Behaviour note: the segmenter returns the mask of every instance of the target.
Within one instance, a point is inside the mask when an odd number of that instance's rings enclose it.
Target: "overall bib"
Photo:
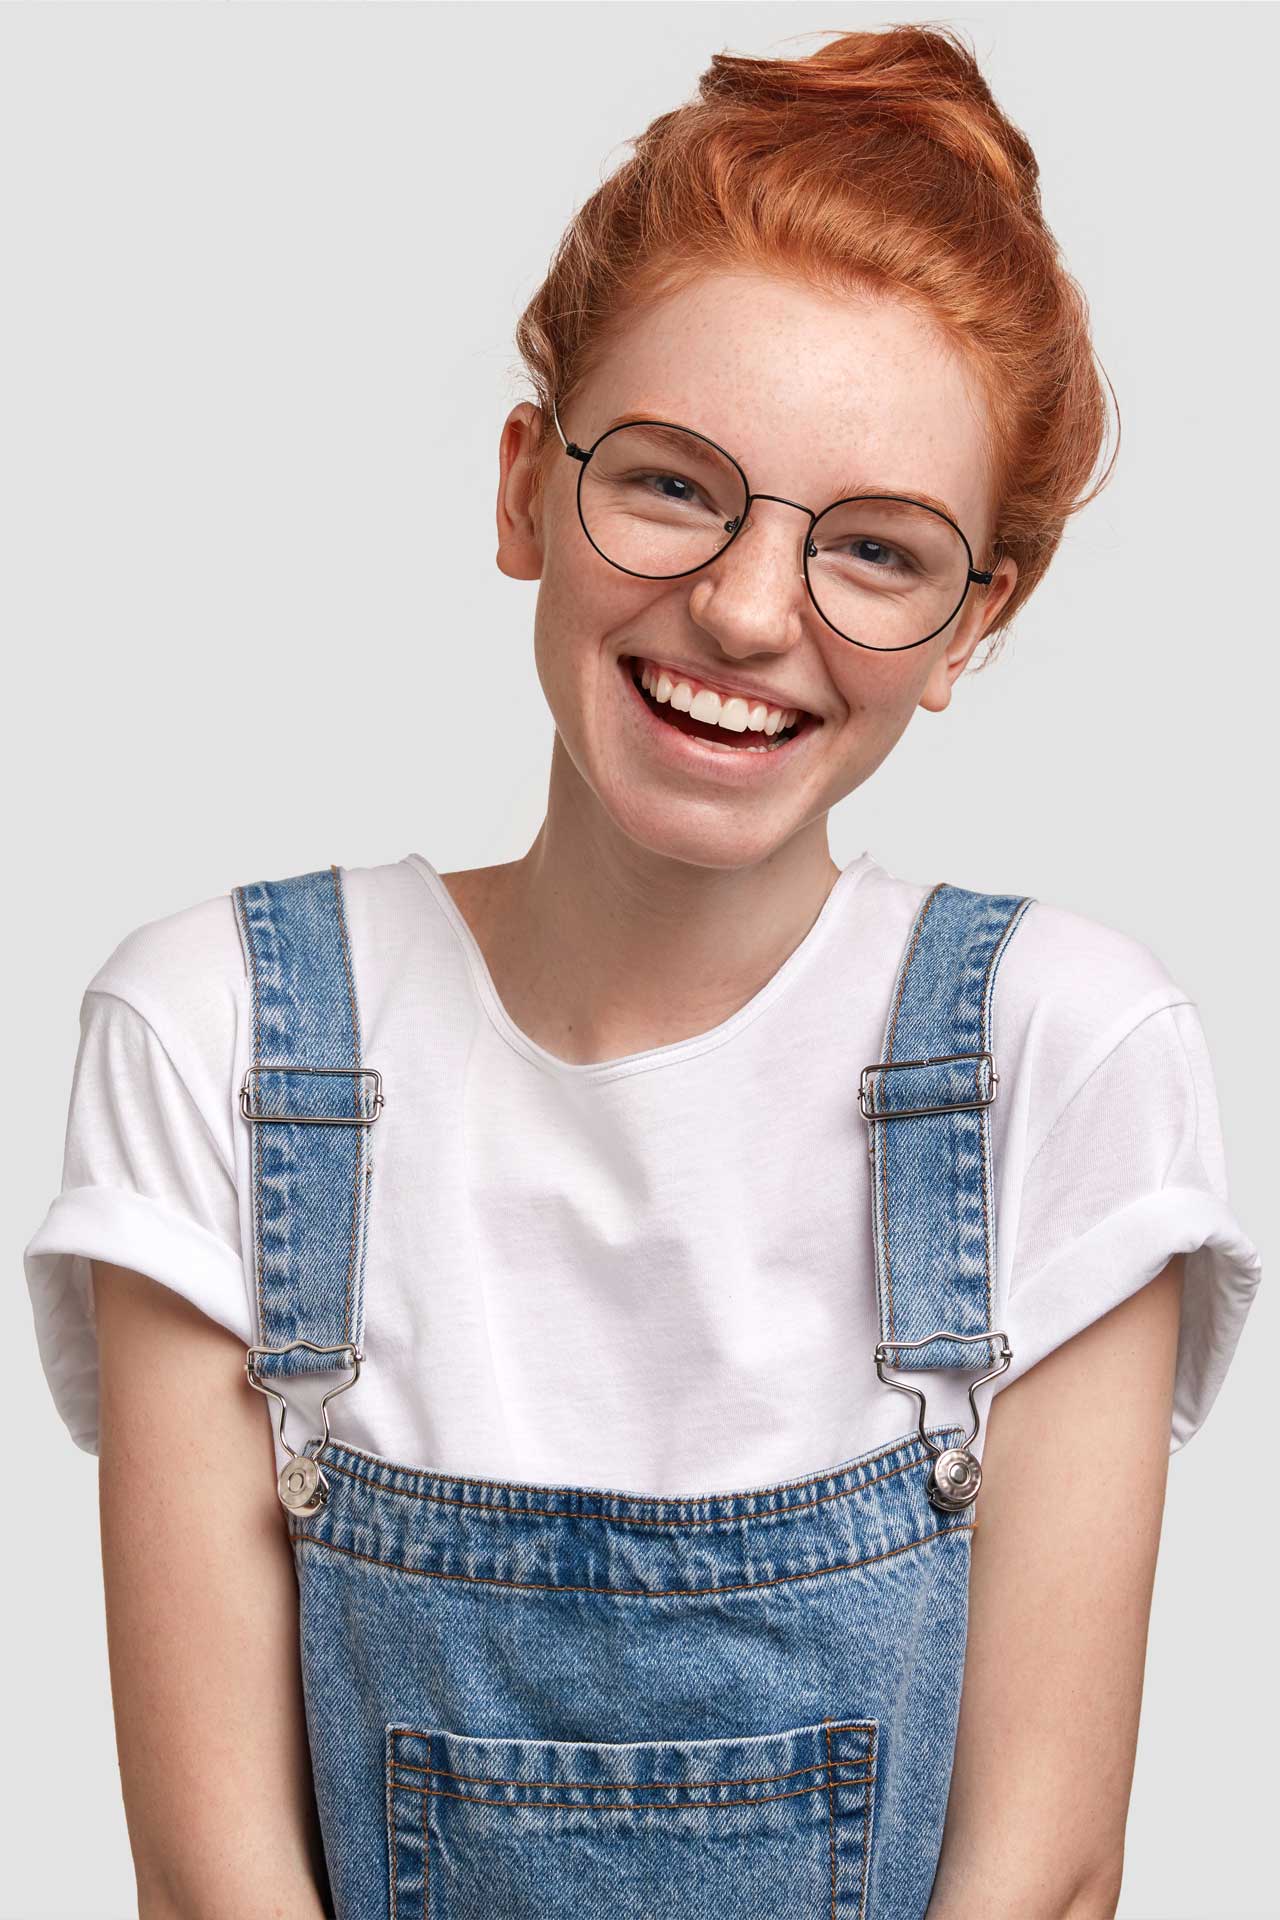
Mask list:
[[[937,1864],[952,1768],[966,1641],[978,1417],[973,1387],[1005,1370],[1012,1353],[991,1319],[995,1229],[988,1107],[996,1094],[990,1015],[999,959],[1031,900],[938,885],[922,901],[896,974],[880,1060],[863,1069],[858,1093],[871,1159],[880,1341],[867,1363],[919,1403],[897,1440],[797,1481],[685,1498],[460,1477],[380,1457],[330,1436],[327,1401],[356,1382],[362,1359],[372,1143],[384,1102],[381,1073],[365,1063],[340,868],[335,868],[234,891],[252,996],[255,1058],[238,1096],[251,1130],[258,1346],[248,1349],[247,1378],[276,1402],[286,1461],[280,1475],[299,1583],[301,1668],[315,1788],[337,1920],[924,1920]],[[974,1425],[927,1428],[924,1392],[884,1374],[885,1365],[910,1376],[935,1367],[965,1370]],[[339,1374],[319,1411],[324,1432],[295,1452],[286,1436],[286,1385]]]

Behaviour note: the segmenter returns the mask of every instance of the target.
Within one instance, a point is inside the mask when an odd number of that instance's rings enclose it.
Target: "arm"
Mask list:
[[[237,1920],[250,1913],[274,1920],[322,1920],[330,1910],[315,1811],[301,1687],[296,1582],[285,1517],[275,1494],[275,1463],[266,1403],[245,1384],[241,1341],[170,1290],[133,1271],[92,1263],[101,1370],[100,1508],[109,1660],[122,1787],[137,1880],[140,1920]]]
[[[939,1866],[926,1920],[1112,1920],[1119,1897],[1155,1568],[1165,1492],[1183,1261],[1179,1255],[1155,1278],[992,1398],[973,1542],[969,1634],[954,1767]]]

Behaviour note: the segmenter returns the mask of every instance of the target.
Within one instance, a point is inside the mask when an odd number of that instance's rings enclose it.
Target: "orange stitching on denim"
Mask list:
[[[882,1199],[881,1207],[883,1259],[883,1272],[888,1330],[891,1338],[894,1331],[894,1320],[889,1241],[889,1220],[888,1149],[882,1138],[879,1155]]]
[[[295,1543],[335,1552],[366,1563],[422,1577],[530,1591],[577,1592],[644,1599],[691,1597],[757,1589],[856,1569],[919,1548],[935,1540],[972,1532],[973,1523],[961,1523],[940,1529],[916,1541],[847,1563],[840,1563],[761,1581],[745,1581],[729,1585],[690,1589],[624,1589],[509,1580],[494,1576],[477,1576],[409,1566],[404,1563],[387,1560],[293,1529],[292,1538]]]
[[[470,1501],[414,1489],[386,1486],[372,1476],[357,1472],[326,1456],[324,1467],[376,1492],[487,1513],[510,1513],[518,1517],[547,1518],[606,1518],[616,1525],[675,1528],[733,1524],[745,1519],[764,1519],[806,1512],[832,1500],[846,1499],[926,1462],[922,1459],[909,1459],[894,1467],[847,1487],[771,1511],[667,1520],[628,1516],[567,1514],[556,1510],[517,1507],[479,1501]],[[463,1480],[458,1483],[519,1490],[514,1484]],[[831,1475],[816,1475],[803,1482],[785,1483],[784,1488],[816,1484]],[[902,1441],[873,1459],[884,1459],[901,1449]],[[548,1492],[592,1492],[596,1490],[552,1488]],[[961,1429],[948,1427],[930,1429],[935,1435]],[[686,1504],[680,1501],[655,1499],[654,1504]],[[349,1453],[360,1450],[348,1447]]]
[[[365,1162],[365,1127],[357,1127],[356,1133],[350,1244],[343,1332],[346,1343],[350,1344],[352,1332],[352,1295],[356,1268],[362,1193],[362,1173]],[[352,1028],[354,1068],[361,1067],[361,1039],[349,953],[342,893],[337,866],[331,862],[330,867],[339,932],[339,940],[347,986]],[[362,1082],[353,1078],[354,1105],[358,1112],[363,1111]]]
[[[989,1109],[983,1106],[978,1112],[978,1144],[984,1236],[983,1245],[985,1269],[984,1299],[985,1303],[984,1327],[990,1329],[993,1323],[992,1286],[992,1216],[990,1192],[990,1128]],[[989,955],[984,979],[982,1004],[984,1008],[993,973],[1010,928],[1006,925],[1000,940]],[[987,1342],[987,1363],[992,1364],[994,1357],[994,1343]],[[980,1028],[979,1043],[986,1041],[989,1049],[991,1035]],[[975,1066],[975,1081],[980,1067],[979,1061]],[[975,1085],[975,1096],[979,1090]]]
[[[889,1045],[885,1050],[885,1060],[892,1060],[898,1024],[898,1015],[902,1010],[902,996],[906,991],[906,978],[912,969],[912,960],[936,898],[946,883],[940,879],[915,917],[912,933],[912,944],[898,974],[898,986],[889,1020]],[[894,1291],[889,1262],[889,1155],[881,1145],[881,1184],[885,1193],[881,1214],[883,1225],[883,1247],[885,1251],[885,1316],[889,1325],[889,1339],[894,1335]],[[870,1087],[876,1087],[874,1078]],[[876,1104],[874,1095],[870,1104]]]
[[[580,1494],[583,1490],[608,1498],[613,1490],[547,1486],[537,1483],[502,1482],[453,1474],[436,1476],[464,1486],[519,1492],[525,1491]],[[762,1488],[740,1490],[735,1497],[749,1497],[755,1494],[791,1490],[814,1486],[832,1477],[831,1470]],[[377,1466],[390,1466],[393,1470],[414,1473],[419,1469],[385,1462],[381,1457],[348,1442],[334,1442],[345,1451]],[[905,1447],[915,1444],[915,1435],[894,1440],[880,1451],[857,1461],[857,1465],[872,1465],[901,1451]],[[685,1505],[702,1499],[724,1497],[712,1494],[685,1496],[640,1496],[647,1504],[661,1506]],[[380,1490],[422,1499],[443,1499],[443,1497],[401,1488],[380,1487]],[[962,1430],[957,1423],[927,1429],[934,1434]],[[350,1477],[361,1478],[345,1468]],[[370,1475],[369,1484],[377,1484]],[[728,1518],[739,1518],[744,1516],[721,1516]],[[860,1484],[869,1485],[875,1482],[867,1481]],[[625,1498],[637,1497],[623,1494]]]
[[[889,1023],[886,1061],[892,1060],[898,1018],[909,970],[927,918],[938,895],[946,883],[940,881],[929,893],[917,915],[909,950],[900,968],[896,992]],[[883,1194],[882,1211],[883,1266],[888,1336],[892,1340],[895,1330],[892,1283],[889,1253],[889,1223],[887,1165],[888,1156],[882,1145],[880,1157]]]
[[[344,1343],[350,1344],[353,1338],[352,1327],[353,1295],[357,1270],[361,1234],[362,1204],[365,1197],[363,1177],[367,1148],[365,1127],[356,1127],[355,1164],[353,1172],[350,1239],[343,1327]],[[363,1104],[358,1082],[352,1082],[357,1107]]]
[[[994,1253],[990,1191],[990,1135],[989,1108],[980,1110],[979,1143],[981,1167],[984,1234],[984,1252],[989,1256]],[[987,995],[1002,953],[1028,904],[1025,900],[1015,912],[1005,927],[1000,940],[989,957],[983,992],[983,1007],[987,1005]],[[988,1256],[986,1266],[986,1327],[990,1328],[993,1322],[992,1271],[995,1260]],[[987,1032],[980,1035],[990,1051],[993,1034]],[[992,1343],[989,1343],[988,1361],[993,1361]]]
[[[818,1761],[776,1776],[736,1777],[720,1780],[696,1780],[686,1783],[668,1781],[628,1782],[600,1782],[549,1780],[527,1777],[513,1779],[497,1776],[468,1776],[446,1768],[401,1761],[395,1763],[396,1770],[447,1778],[466,1784],[579,1788],[611,1792],[659,1790],[682,1784],[700,1787],[771,1785],[820,1769],[832,1766],[848,1767],[863,1764],[864,1756],[843,1760]]]
[[[617,1812],[640,1810],[670,1811],[701,1810],[771,1804],[780,1800],[828,1790],[821,1782],[814,1786],[782,1794],[752,1797],[738,1801],[629,1802],[597,1805],[587,1802],[564,1803],[545,1801],[488,1800],[481,1797],[454,1794],[441,1789],[404,1785],[398,1790],[421,1795],[424,1801],[433,1797],[450,1798],[465,1804],[490,1806],[501,1809],[527,1808],[553,1810]],[[845,1784],[874,1784],[874,1774],[858,1778]]]
[[[864,1733],[868,1736],[868,1750],[873,1743],[878,1723],[874,1720],[851,1722],[836,1722],[832,1720],[825,1720],[819,1724],[823,1727],[830,1726],[834,1732],[846,1731]],[[398,1740],[416,1739],[430,1742],[440,1730],[432,1732],[406,1727],[394,1729]],[[758,1738],[771,1739],[788,1739],[813,1730],[807,1727],[764,1736],[741,1735],[736,1737],[745,1740]],[[668,1741],[662,1740],[640,1744],[648,1744],[662,1746],[688,1744],[680,1739]],[[735,1736],[726,1735],[721,1737],[719,1744],[734,1744]],[[524,1740],[525,1744],[546,1744],[539,1736]],[[768,1779],[779,1779],[791,1777],[790,1775],[768,1776]],[[416,1763],[396,1761],[397,1766],[408,1766]],[[451,1736],[457,1739],[473,1739],[473,1736]],[[448,1770],[433,1768],[433,1772],[445,1772]],[[606,1745],[611,1743],[596,1742],[587,1744]],[[735,1780],[722,1784],[736,1784]],[[818,1762],[814,1765],[821,1765],[826,1763]],[[517,1736],[517,1741],[524,1738]],[[466,1777],[454,1775],[450,1777]],[[659,1784],[672,1784],[665,1782]]]
[[[371,1207],[371,1188],[374,1170],[374,1163],[372,1154],[368,1152],[365,1156],[363,1193],[361,1201],[360,1233],[361,1241],[359,1250],[357,1271],[362,1283],[367,1259],[368,1229]]]
[[[252,1151],[255,1233],[254,1256],[259,1339],[263,1337],[266,1325],[263,1299],[264,1225],[262,1206],[263,1185],[261,1127],[252,1127]],[[253,1038],[253,1057],[255,1068],[261,1064],[261,1008],[255,944],[248,925],[248,908],[243,887],[237,887],[233,896],[238,906],[246,952],[248,957],[251,988]]]
[[[428,1801],[424,1795],[421,1804],[421,1828],[423,1852],[423,1920],[429,1920],[430,1887]],[[427,1740],[427,1751],[428,1765],[431,1758],[431,1739]]]
[[[829,1840],[831,1887],[831,1920],[837,1920],[837,1870],[835,1820],[835,1784],[833,1770],[835,1764],[832,1751],[830,1722],[825,1722],[825,1737],[827,1753],[829,1824]]]
[[[388,1756],[386,1764],[385,1799],[385,1814],[389,1852],[390,1904],[390,1920],[397,1920],[398,1912],[398,1834],[395,1808],[393,1774],[394,1770],[394,1733],[392,1739],[392,1754]]]
[[[863,1837],[862,1884],[858,1915],[858,1920],[865,1920],[869,1883],[869,1868],[871,1844],[872,1798],[869,1794],[864,1801],[863,1823]],[[870,1750],[868,1758],[874,1770],[877,1761],[878,1741],[878,1727],[872,1727],[870,1735]]]

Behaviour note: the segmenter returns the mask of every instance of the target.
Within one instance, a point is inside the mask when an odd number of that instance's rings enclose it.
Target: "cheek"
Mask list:
[[[575,553],[572,564],[560,563],[543,571],[534,614],[534,656],[537,675],[554,722],[567,744],[588,746],[600,733],[591,718],[616,691],[609,676],[617,673],[616,654],[623,649],[623,636],[635,631],[654,595],[653,584],[632,580],[598,560],[592,567],[590,549],[585,563]]]
[[[580,729],[579,715],[584,705],[584,641],[571,622],[547,602],[544,590],[539,595],[534,631],[534,664],[539,683],[552,719],[559,732],[567,738],[574,738]]]
[[[849,658],[827,656],[829,676],[845,711],[833,739],[827,765],[829,781],[828,804],[832,804],[867,781],[884,762],[909,725],[929,675],[931,661],[918,655],[932,655],[932,647],[923,647],[909,663],[905,653],[895,655],[877,653],[846,644]]]
[[[553,689],[559,699],[591,699],[597,677],[615,669],[616,654],[633,650],[637,632],[670,631],[681,626],[685,617],[678,608],[664,608],[662,604],[673,584],[639,579],[612,567],[593,551],[575,523],[546,550],[534,615],[535,654],[540,678],[550,700]]]
[[[848,721],[857,723],[861,731],[897,737],[917,705],[932,664],[932,649],[928,647],[893,654],[877,652],[842,642],[842,651],[827,654],[829,676],[848,712]]]

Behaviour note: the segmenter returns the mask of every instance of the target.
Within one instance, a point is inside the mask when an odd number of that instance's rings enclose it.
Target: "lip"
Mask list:
[[[656,716],[632,675],[632,658],[649,656],[618,656],[618,668],[624,682],[623,694],[633,723],[642,729],[644,748],[684,775],[694,773],[734,787],[748,786],[772,778],[798,754],[804,754],[809,738],[818,732],[820,723],[809,717],[788,741],[766,752],[752,752],[739,747],[718,744],[684,733]]]
[[[710,674],[686,663],[673,662],[662,656],[630,654],[622,657],[624,664],[639,659],[669,674],[673,680],[685,678],[718,691],[739,695],[754,703],[762,701],[770,707],[796,710],[810,724],[819,723],[820,717],[797,700],[780,696],[776,689],[730,675]]]

